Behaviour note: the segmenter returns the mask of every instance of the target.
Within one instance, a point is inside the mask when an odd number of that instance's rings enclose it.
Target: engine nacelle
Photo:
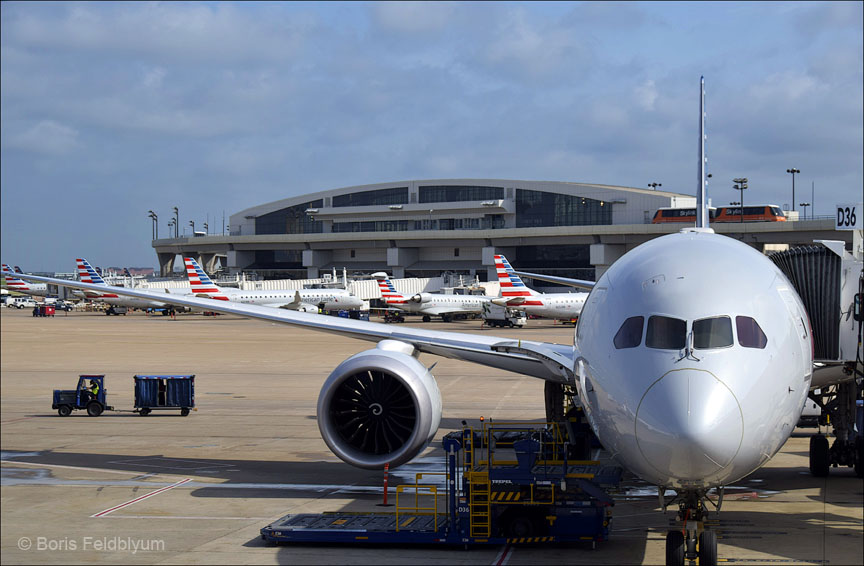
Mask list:
[[[415,303],[425,303],[433,300],[434,298],[432,294],[428,293],[419,293],[412,296],[409,300]]]
[[[347,463],[364,469],[382,469],[386,463],[396,467],[412,459],[431,442],[440,424],[442,409],[441,397],[437,384],[428,369],[413,356],[413,346],[395,340],[383,340],[373,349],[361,352],[343,361],[328,377],[319,395],[317,412],[319,429],[326,444],[341,459]]]

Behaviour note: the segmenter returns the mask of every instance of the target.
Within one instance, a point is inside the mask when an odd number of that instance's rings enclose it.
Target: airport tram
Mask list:
[[[716,208],[709,207],[710,222],[715,223],[740,222],[775,222],[788,221],[780,206],[769,204],[760,205],[743,206],[729,206]],[[680,208],[664,207],[657,210],[652,220],[652,224],[696,222],[696,208]]]

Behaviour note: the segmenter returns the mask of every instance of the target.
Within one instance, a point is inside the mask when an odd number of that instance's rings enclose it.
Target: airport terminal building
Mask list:
[[[313,278],[334,268],[347,268],[349,273],[387,271],[395,277],[428,277],[451,272],[494,279],[493,254],[503,253],[519,268],[582,278],[594,278],[594,267],[602,269],[636,244],[670,231],[668,226],[650,224],[657,208],[695,206],[695,196],[663,191],[582,183],[489,179],[438,179],[402,181],[340,188],[288,198],[248,208],[230,216],[230,234],[154,240],[163,273],[170,271],[178,254],[198,257],[210,272],[220,264],[232,271],[253,271],[264,278]]]

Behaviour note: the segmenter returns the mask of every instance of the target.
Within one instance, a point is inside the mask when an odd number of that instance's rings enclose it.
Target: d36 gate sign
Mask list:
[[[835,230],[861,230],[864,223],[862,220],[862,213],[864,213],[864,206],[860,203],[854,203],[850,204],[837,204],[836,209]]]

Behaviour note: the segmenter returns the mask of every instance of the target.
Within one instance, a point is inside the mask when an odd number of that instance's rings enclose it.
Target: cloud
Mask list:
[[[658,97],[658,93],[654,80],[647,80],[636,87],[635,91],[636,103],[645,110],[649,111],[654,110],[655,104]]]
[[[451,2],[425,1],[397,2],[391,1],[384,1],[373,4],[372,14],[374,21],[381,29],[406,34],[426,34],[441,31],[449,24],[456,8],[455,4]]]
[[[64,125],[52,120],[42,120],[21,133],[11,136],[5,146],[40,153],[59,155],[66,154],[79,147],[78,136],[78,131],[73,128]]]

